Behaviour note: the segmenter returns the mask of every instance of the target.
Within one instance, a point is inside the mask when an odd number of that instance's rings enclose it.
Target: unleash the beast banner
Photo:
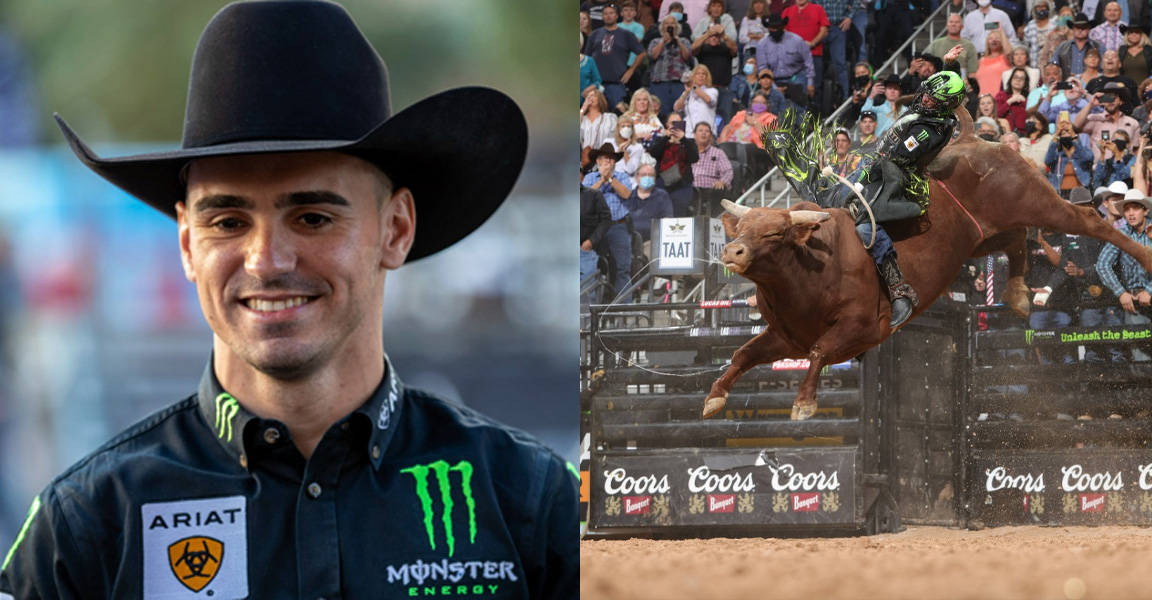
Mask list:
[[[856,447],[844,447],[764,452],[714,450],[687,455],[619,451],[593,455],[591,470],[591,528],[714,525],[786,525],[852,527],[858,525],[855,475]]]

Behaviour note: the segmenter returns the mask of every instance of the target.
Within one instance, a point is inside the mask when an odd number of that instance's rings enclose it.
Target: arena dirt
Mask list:
[[[747,539],[583,541],[581,545],[581,598],[589,600],[688,599],[786,599],[809,600],[836,599],[1043,599],[1071,600],[1152,598],[1152,529],[1129,527],[1011,527],[966,531],[934,527],[911,527],[903,533],[866,537],[823,539]]]

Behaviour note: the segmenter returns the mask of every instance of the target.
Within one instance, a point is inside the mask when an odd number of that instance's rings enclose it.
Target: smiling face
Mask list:
[[[341,360],[353,361],[382,352],[383,289],[386,271],[402,266],[414,237],[415,213],[411,195],[406,188],[392,193],[387,178],[369,163],[349,155],[323,152],[233,156],[195,160],[189,169],[187,200],[177,205],[181,255],[186,277],[195,284],[203,313],[213,331],[216,375],[259,372],[280,380],[299,380]]]

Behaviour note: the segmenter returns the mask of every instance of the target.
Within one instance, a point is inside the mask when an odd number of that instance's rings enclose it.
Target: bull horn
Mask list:
[[[830,214],[826,212],[805,210],[790,211],[791,221],[793,224],[814,223],[819,223],[830,219]]]
[[[725,211],[738,218],[743,218],[751,209],[751,207],[738,205],[726,199],[721,200],[721,204]]]

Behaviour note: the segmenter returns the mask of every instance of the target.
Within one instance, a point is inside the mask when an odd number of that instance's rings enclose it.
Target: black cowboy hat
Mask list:
[[[415,239],[407,260],[417,260],[451,246],[483,224],[507,197],[522,170],[527,148],[527,124],[518,106],[502,92],[480,87],[459,88],[439,93],[392,115],[387,66],[341,6],[323,1],[267,1],[230,4],[217,13],[202,34],[193,59],[181,149],[177,150],[107,159],[97,157],[59,115],[55,117],[71,148],[84,164],[109,182],[175,219],[175,204],[186,199],[182,171],[193,159],[232,155],[316,151],[335,151],[354,155],[379,167],[397,186],[411,189],[419,215]],[[456,116],[461,108],[468,108],[473,118],[461,119]]]
[[[1071,27],[1076,28],[1092,28],[1092,23],[1084,13],[1077,13],[1070,24]]]
[[[617,152],[613,144],[607,142],[597,149],[590,150],[588,156],[590,161],[594,162],[601,156],[611,157],[613,161],[620,161],[623,157],[623,152]]]
[[[1106,93],[1110,93],[1115,94],[1120,97],[1122,101],[1127,102],[1131,97],[1131,89],[1126,86],[1121,82],[1108,82],[1099,91]]]
[[[772,13],[766,18],[762,18],[762,25],[769,29],[777,29],[784,28],[787,24],[789,20],[788,18],[782,18],[779,13]]]
[[[895,86],[903,88],[900,76],[896,74],[891,74],[883,80],[884,86]]]

